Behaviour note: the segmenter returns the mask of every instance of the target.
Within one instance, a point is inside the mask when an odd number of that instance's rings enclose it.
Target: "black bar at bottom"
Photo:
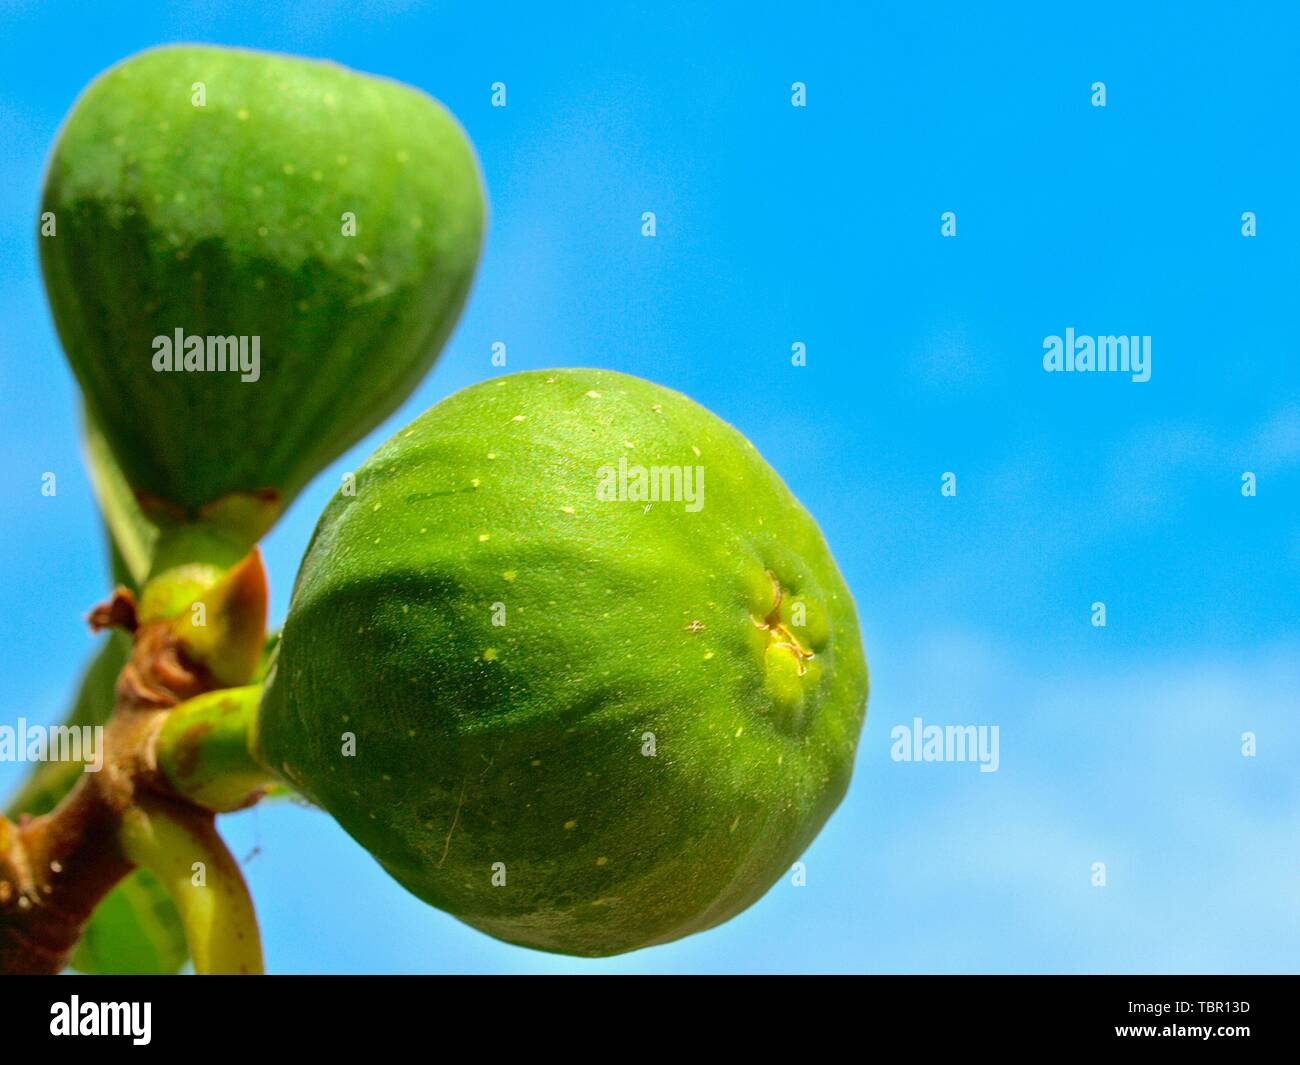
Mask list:
[[[1291,1048],[1295,1043],[1297,977],[1207,976],[790,977],[428,977],[82,978],[10,979],[0,984],[0,1047],[7,1051],[73,1048],[81,1052],[112,1044],[129,1053],[189,1051],[303,1053],[408,1053],[400,1047],[425,1048],[431,1058],[457,1048],[473,1056],[563,1054],[610,1057],[627,1053],[698,1054],[711,1043],[731,1052],[752,1045],[768,1054],[787,1046],[805,1053],[872,1056],[890,1046],[918,1049],[1067,1049],[1101,1047],[1183,1051],[1199,1045],[1221,1052]]]

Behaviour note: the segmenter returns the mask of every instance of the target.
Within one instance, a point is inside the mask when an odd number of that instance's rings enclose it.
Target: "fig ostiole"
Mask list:
[[[592,369],[513,374],[466,389],[430,410],[379,448],[358,471],[355,495],[338,495],[325,510],[305,556],[262,700],[259,741],[262,760],[334,816],[397,880],[419,897],[495,937],[543,950],[598,957],[661,943],[722,923],[756,901],[807,848],[848,788],[869,680],[853,601],[815,522],[741,433],[686,397],[638,378]]]
[[[217,47],[177,46],[143,52],[106,71],[87,88],[64,123],[49,162],[41,208],[40,258],[53,319],[89,410],[149,518],[170,526],[196,522],[230,531],[246,551],[312,476],[394,410],[431,366],[459,315],[475,268],[485,220],[478,164],[461,127],[442,106],[416,89],[323,62]]]

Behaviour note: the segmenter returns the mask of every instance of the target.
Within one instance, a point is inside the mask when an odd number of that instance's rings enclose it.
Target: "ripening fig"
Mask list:
[[[81,95],[58,137],[45,180],[39,243],[47,292],[58,332],[95,422],[102,428],[130,485],[155,514],[185,521],[219,511],[249,521],[237,500],[255,499],[256,519],[266,525],[318,470],[394,410],[429,368],[457,319],[475,269],[484,223],[483,195],[474,153],[456,120],[437,102],[412,88],[324,63],[241,50],[185,46],[146,51],[105,72]]]
[[[337,496],[322,517],[301,568],[261,708],[260,743],[264,760],[330,813],[411,892],[487,933],[516,944],[579,955],[608,955],[671,940],[724,922],[757,900],[805,850],[847,790],[865,709],[869,681],[853,602],[817,525],[745,437],[690,399],[637,378],[592,369],[520,373],[469,388],[433,408],[378,449],[358,472],[355,496]]]

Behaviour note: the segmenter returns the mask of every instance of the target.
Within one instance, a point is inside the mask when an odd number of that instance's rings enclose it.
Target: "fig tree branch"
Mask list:
[[[104,729],[102,769],[82,774],[70,792],[47,815],[0,820],[0,973],[57,973],[65,966],[94,907],[121,878],[146,859],[168,873],[175,888],[174,849],[182,856],[201,853],[217,887],[216,894],[187,896],[181,910],[187,929],[200,937],[194,957],[222,967],[229,960],[236,971],[261,971],[252,961],[257,929],[239,872],[215,834],[214,814],[176,789],[158,763],[158,740],[174,707],[228,684],[245,682],[255,666],[264,636],[267,587],[257,551],[230,569],[188,565],[168,570],[145,586],[138,608],[125,588],[91,616],[101,622],[135,627],[131,656],[118,678],[113,711]],[[199,707],[199,725],[214,721],[225,726],[208,728],[220,742],[221,755],[205,754],[192,728],[173,730],[165,761],[177,775],[188,750],[203,768],[231,765],[231,738],[239,715],[220,711],[221,700]],[[230,957],[211,937],[224,929],[237,933]],[[249,695],[234,696],[232,705],[248,710]],[[257,786],[243,793],[246,801],[256,801]],[[199,776],[209,790],[215,785],[206,772]]]

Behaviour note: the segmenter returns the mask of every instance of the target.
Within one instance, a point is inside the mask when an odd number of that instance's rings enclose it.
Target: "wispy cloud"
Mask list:
[[[1300,685],[1300,647],[1290,643],[1219,660],[1155,660],[1136,667],[1056,674],[1040,658],[1018,661],[969,633],[930,640],[872,707],[873,722],[861,771],[872,806],[885,800],[893,818],[873,867],[885,881],[884,892],[901,910],[927,913],[924,940],[892,960],[909,968],[959,970],[1108,971],[1290,970],[1300,952],[1300,775],[1300,726],[1295,707]],[[889,725],[917,713],[936,723],[998,723],[1002,737],[1002,769],[984,776],[963,765],[898,765],[886,763]],[[1242,734],[1255,735],[1258,754],[1243,758]],[[1097,862],[1105,864],[1106,886],[1092,885]]]

